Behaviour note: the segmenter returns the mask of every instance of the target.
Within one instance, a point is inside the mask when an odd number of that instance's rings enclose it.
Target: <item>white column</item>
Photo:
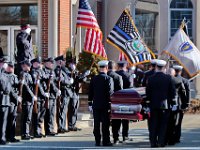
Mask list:
[[[58,55],[58,0],[48,0],[48,54],[49,58],[50,56],[54,57]]]

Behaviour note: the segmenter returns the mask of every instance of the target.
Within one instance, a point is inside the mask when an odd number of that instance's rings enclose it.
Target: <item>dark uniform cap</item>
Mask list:
[[[37,57],[37,58],[31,60],[31,62],[32,64],[36,62],[41,63],[42,61],[41,57]]]
[[[64,61],[64,56],[62,55],[57,57],[53,60],[57,61],[61,60]]]
[[[14,67],[14,65],[15,65],[13,61],[9,61],[11,62],[8,62],[8,66],[10,67]]]
[[[20,26],[22,30],[24,30],[28,28],[30,28],[30,24],[23,24]]]
[[[23,60],[25,61],[21,61],[20,64],[23,65],[29,65],[27,66],[31,67],[31,64],[29,60]]]
[[[45,62],[49,62],[54,63],[54,58],[52,57],[48,57],[50,58],[46,58],[42,61]]]
[[[123,67],[129,63],[126,61],[118,61],[117,63],[119,67]]]

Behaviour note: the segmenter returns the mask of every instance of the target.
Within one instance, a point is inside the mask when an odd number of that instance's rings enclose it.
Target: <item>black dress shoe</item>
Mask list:
[[[55,136],[56,134],[57,133],[51,132],[46,135],[51,136]]]
[[[100,143],[96,143],[95,146],[101,146]]]
[[[6,145],[6,141],[1,140],[0,143],[0,145]]]
[[[30,140],[31,139],[30,135],[25,135],[20,138],[23,140]]]
[[[15,138],[14,138],[10,140],[9,141],[9,142],[14,143],[20,142],[21,141]]]
[[[62,129],[58,129],[58,133],[64,134],[66,132]]]
[[[71,132],[69,130],[65,129],[62,130],[66,133]]]
[[[103,143],[103,146],[112,146],[114,145],[110,142],[106,143]]]
[[[40,133],[38,136],[38,134],[33,137],[38,138],[42,138],[42,135]]]
[[[75,127],[73,128],[69,128],[69,131],[81,131],[83,129]]]

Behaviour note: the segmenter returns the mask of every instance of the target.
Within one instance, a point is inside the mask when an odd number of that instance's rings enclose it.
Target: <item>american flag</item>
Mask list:
[[[109,43],[125,54],[130,64],[141,64],[139,63],[149,62],[154,55],[146,45],[141,38],[139,33],[136,27],[129,11],[129,10],[125,9],[116,24],[110,33],[107,38],[108,43]]]
[[[98,30],[100,30],[98,23],[94,14],[92,11],[91,7],[88,1],[89,0],[80,0],[79,2],[79,6],[77,20],[77,25],[76,23],[77,27],[79,27],[92,28]]]
[[[101,31],[96,30],[92,29],[86,29],[86,33],[84,46],[84,50],[89,53],[91,53],[104,58],[107,58],[106,51],[105,53],[104,45],[102,43],[101,38],[102,40],[102,35]]]
[[[120,51],[119,55],[119,59],[117,60],[122,61],[127,61],[127,58],[122,51],[121,53]]]

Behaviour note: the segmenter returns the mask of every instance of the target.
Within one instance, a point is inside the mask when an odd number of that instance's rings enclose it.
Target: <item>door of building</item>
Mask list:
[[[18,26],[0,26],[0,49],[2,49],[4,55],[10,56],[9,57],[10,60],[15,60],[15,53],[17,52],[16,41],[16,37],[17,35],[20,31],[20,27]],[[33,44],[33,48],[35,55],[38,51],[37,48],[38,42],[38,38],[37,40],[38,34],[38,28],[35,26],[31,26],[32,31],[31,32]]]

